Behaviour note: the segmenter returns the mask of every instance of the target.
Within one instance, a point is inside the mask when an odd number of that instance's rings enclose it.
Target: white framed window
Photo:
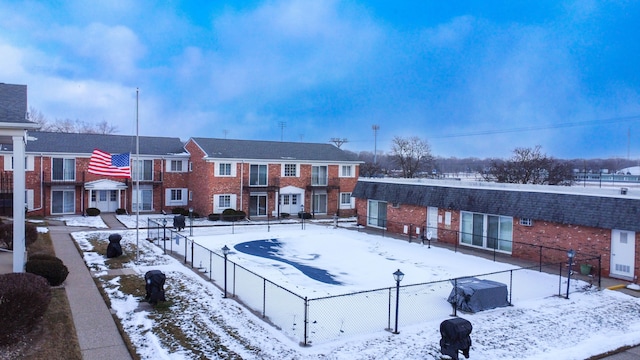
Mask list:
[[[63,181],[75,181],[75,158],[52,158],[52,180]]]
[[[355,199],[351,196],[351,192],[342,192],[344,193],[340,193],[340,199],[339,208],[342,209],[349,209],[354,208],[354,201]]]
[[[75,213],[75,192],[74,188],[70,187],[54,187],[51,192],[51,214],[71,214]]]
[[[386,228],[387,224],[387,202],[375,200],[368,200],[367,226],[370,226],[382,228]]]
[[[493,249],[504,252],[511,253],[512,249],[513,225],[513,218],[504,216],[467,212],[461,212],[460,231],[460,244],[488,249]]]
[[[250,169],[249,184],[253,186],[267,186],[268,168],[267,164],[250,164]]]
[[[283,165],[283,169],[282,176],[285,177],[297,177],[298,175],[298,164],[292,163],[286,163],[284,164]]]
[[[220,195],[218,198],[218,207],[221,208],[230,208],[231,206],[231,196],[229,195]]]
[[[4,170],[7,171],[12,171],[14,166],[13,162],[14,160],[12,155],[7,154],[5,155],[4,156]],[[28,154],[25,158],[25,170],[28,171],[34,171],[34,160],[35,162],[34,156]]]
[[[26,189],[25,192],[25,199],[26,205],[28,210],[33,210],[34,208],[34,190],[32,189]]]
[[[133,181],[137,180],[144,181],[153,181],[153,160],[132,160],[131,165],[132,163],[131,175]]]
[[[149,211],[153,210],[153,189],[151,185],[143,185],[137,190],[132,188],[132,210],[135,211],[139,210],[142,211]]]
[[[328,183],[328,167],[326,166],[312,166],[312,174],[311,185],[314,186],[326,186]]]
[[[185,172],[186,166],[186,160],[177,160],[173,159],[175,160],[167,160],[167,172]]]
[[[341,165],[340,168],[340,177],[354,177],[355,174],[353,165]]]
[[[218,162],[220,163],[215,163],[214,168],[214,174],[215,176],[224,177],[235,177],[236,175],[236,167],[234,163],[228,162]]]
[[[522,218],[519,220],[519,224],[525,226],[533,226],[533,220],[529,218]]]
[[[187,194],[188,190],[185,188],[171,188],[166,190],[165,201],[165,205],[172,206],[187,205]]]
[[[193,191],[189,191],[188,194],[188,201],[193,201]]]
[[[230,208],[235,209],[237,204],[236,203],[237,196],[234,194],[217,194],[213,196],[213,203],[214,213],[222,213],[226,209]]]

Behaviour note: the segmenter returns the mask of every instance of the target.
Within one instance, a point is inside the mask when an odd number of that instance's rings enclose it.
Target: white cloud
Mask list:
[[[130,28],[121,25],[109,26],[99,23],[92,23],[84,27],[74,27],[68,26],[54,31],[56,40],[66,45],[68,51],[78,56],[82,59],[90,59],[96,62],[92,67],[96,72],[108,77],[127,77],[136,72],[136,62],[145,54],[145,47],[141,44],[136,35]]]

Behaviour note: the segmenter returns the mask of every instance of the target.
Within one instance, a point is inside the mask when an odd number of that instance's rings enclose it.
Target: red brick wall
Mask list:
[[[513,218],[513,245],[512,256],[537,262],[540,258],[540,246],[544,247],[542,250],[543,262],[556,263],[567,261],[566,249],[574,249],[579,254],[575,264],[581,263],[580,258],[591,257],[590,255],[601,255],[601,268],[603,276],[609,276],[610,266],[611,240],[611,230],[591,227],[579,226],[538,221],[533,220],[533,226],[519,225],[519,218]],[[405,225],[411,224],[413,229],[417,226],[424,227],[426,222],[426,207],[421,207],[401,204],[399,208],[395,208],[388,202],[387,207],[387,231],[399,234],[403,233]],[[438,225],[438,241],[454,245],[459,243],[460,211],[455,210],[439,209],[438,214],[442,220]],[[367,200],[357,198],[356,205],[359,216],[359,224],[366,225],[367,207]],[[638,245],[640,238],[640,233],[636,233],[635,260],[635,277],[640,273],[640,249]],[[446,212],[451,212],[451,226],[445,226],[444,221]],[[583,261],[597,267],[598,263],[597,259]]]

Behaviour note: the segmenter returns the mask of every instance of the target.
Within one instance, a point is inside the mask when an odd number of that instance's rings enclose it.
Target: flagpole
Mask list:
[[[139,185],[140,179],[139,174],[136,178],[136,186],[135,190],[136,196],[136,262],[140,261],[139,260],[139,219],[140,197]],[[135,168],[137,172],[140,165],[139,160],[139,88],[136,88],[136,166]]]

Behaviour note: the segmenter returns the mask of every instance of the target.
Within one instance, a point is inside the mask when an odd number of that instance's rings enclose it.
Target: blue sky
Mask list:
[[[118,134],[136,134],[136,88],[139,88],[139,123],[141,136],[177,136],[184,140],[192,136],[283,141],[328,142],[332,137],[349,139],[342,149],[374,151],[373,125],[378,124],[377,150],[387,152],[394,136],[417,136],[430,142],[433,155],[447,157],[510,157],[514,148],[541,145],[544,153],[559,158],[640,157],[640,2],[630,1],[355,1],[162,1],[77,1],[45,2],[0,0],[0,75],[0,82],[28,85],[29,104],[50,119],[76,119],[87,122],[106,121],[118,128]]]

